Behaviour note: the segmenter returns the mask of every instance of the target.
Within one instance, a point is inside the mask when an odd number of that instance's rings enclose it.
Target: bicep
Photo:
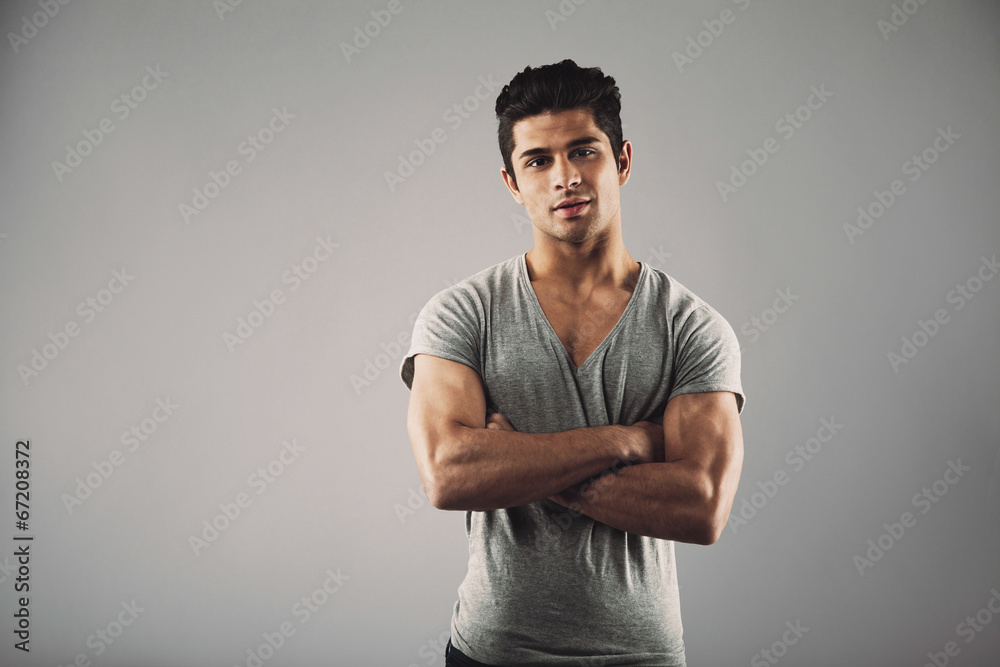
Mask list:
[[[743,459],[743,438],[735,394],[729,390],[697,393],[679,394],[669,400],[665,409],[662,423],[665,441],[665,461],[681,463],[703,474],[712,486],[712,493],[735,494]]]
[[[414,356],[414,370],[407,419],[407,429],[422,478],[427,481],[431,472],[428,468],[438,461],[441,454],[441,446],[460,428],[485,428],[486,412],[486,398],[482,380],[477,372],[466,364],[422,353]]]

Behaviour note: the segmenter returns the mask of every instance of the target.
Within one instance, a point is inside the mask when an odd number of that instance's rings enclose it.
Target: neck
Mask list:
[[[623,289],[630,292],[634,289],[640,269],[639,265],[626,250],[622,240],[620,236],[614,239],[593,243],[536,243],[526,254],[526,263],[530,281],[552,282],[563,294],[570,294],[582,299],[587,298],[594,290],[608,287]]]

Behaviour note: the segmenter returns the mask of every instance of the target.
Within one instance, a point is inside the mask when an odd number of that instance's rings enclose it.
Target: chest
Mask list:
[[[550,325],[567,351],[575,366],[580,367],[608,336],[621,318],[630,300],[631,293],[622,290],[605,292],[594,296],[584,302],[570,303],[544,288],[535,288],[536,297]]]

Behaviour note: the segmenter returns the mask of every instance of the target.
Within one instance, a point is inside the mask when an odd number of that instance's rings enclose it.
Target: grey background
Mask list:
[[[10,37],[41,11],[38,2],[4,2],[0,67],[0,336],[0,419],[2,504],[0,664],[62,666],[82,653],[96,665],[241,665],[285,620],[296,630],[264,665],[440,665],[452,606],[467,560],[463,513],[438,511],[423,500],[405,426],[408,392],[397,374],[416,312],[439,289],[531,247],[531,225],[500,182],[493,89],[481,103],[474,97],[480,77],[504,84],[519,70],[570,58],[615,76],[622,91],[625,136],[634,143],[633,177],[623,189],[623,232],[629,252],[683,282],[727,317],[743,343],[745,461],[737,507],[780,470],[789,477],[744,526],[731,526],[713,547],[677,545],[683,616],[690,665],[758,664],[791,622],[810,628],[778,661],[787,665],[921,665],[955,641],[953,665],[992,665],[1000,653],[1000,617],[969,638],[958,628],[1000,589],[999,280],[990,280],[959,311],[946,297],[1000,250],[998,217],[1000,6],[984,0],[910,2],[900,29],[882,34],[895,8],[892,2],[401,2],[402,10],[349,61],[341,49],[388,3],[244,2],[222,14],[211,2],[74,2],[62,7],[16,49]],[[14,442],[31,439],[31,653],[13,650]],[[246,341],[230,352],[223,337],[275,288],[287,298]],[[724,202],[716,185],[771,136],[781,148]],[[843,229],[898,177],[907,191],[852,244]],[[242,171],[187,225],[178,209],[232,159]],[[197,556],[188,541],[242,492],[252,503]],[[901,166],[949,126],[960,137],[913,183]],[[76,309],[123,267],[135,278],[90,323]],[[888,359],[939,308],[950,316],[912,359],[894,370]],[[87,640],[132,600],[144,610],[99,657]],[[437,127],[447,138],[394,190],[384,178]],[[115,128],[61,181],[52,167],[107,117]],[[292,438],[305,449],[258,495],[248,479]],[[125,461],[71,513],[63,500],[116,449]],[[119,440],[167,397],[179,407],[132,453]],[[854,560],[908,510],[917,522],[861,573]],[[81,329],[38,375],[23,380],[19,371],[71,320]],[[956,460],[969,469],[925,515],[912,500]],[[268,125],[275,107],[295,116],[250,163],[238,151],[239,143]],[[340,245],[296,291],[281,277],[313,252],[318,236]],[[168,74],[124,120],[110,106],[157,65]],[[845,426],[799,471],[785,454],[815,436],[824,417]],[[834,94],[787,140],[774,123],[807,102],[812,85]],[[733,18],[691,63],[679,68],[674,59],[726,8]],[[329,567],[343,583],[303,624],[293,605],[322,587]],[[767,313],[780,289],[799,297],[785,313]],[[471,110],[457,127],[444,114],[464,101]],[[771,322],[754,337],[754,316]]]

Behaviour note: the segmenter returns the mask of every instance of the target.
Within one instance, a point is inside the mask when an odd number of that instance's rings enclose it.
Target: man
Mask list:
[[[435,508],[465,511],[470,565],[454,606],[445,665],[685,665],[673,541],[708,545],[718,540],[729,516],[742,465],[740,350],[734,331],[720,314],[667,274],[634,260],[623,246],[619,191],[629,178],[633,148],[621,135],[620,96],[613,77],[566,61],[523,71],[504,87],[496,102],[504,183],[532,220],[534,244],[528,252],[486,269],[433,296],[419,314],[400,376],[411,390],[407,430],[425,490]]]

